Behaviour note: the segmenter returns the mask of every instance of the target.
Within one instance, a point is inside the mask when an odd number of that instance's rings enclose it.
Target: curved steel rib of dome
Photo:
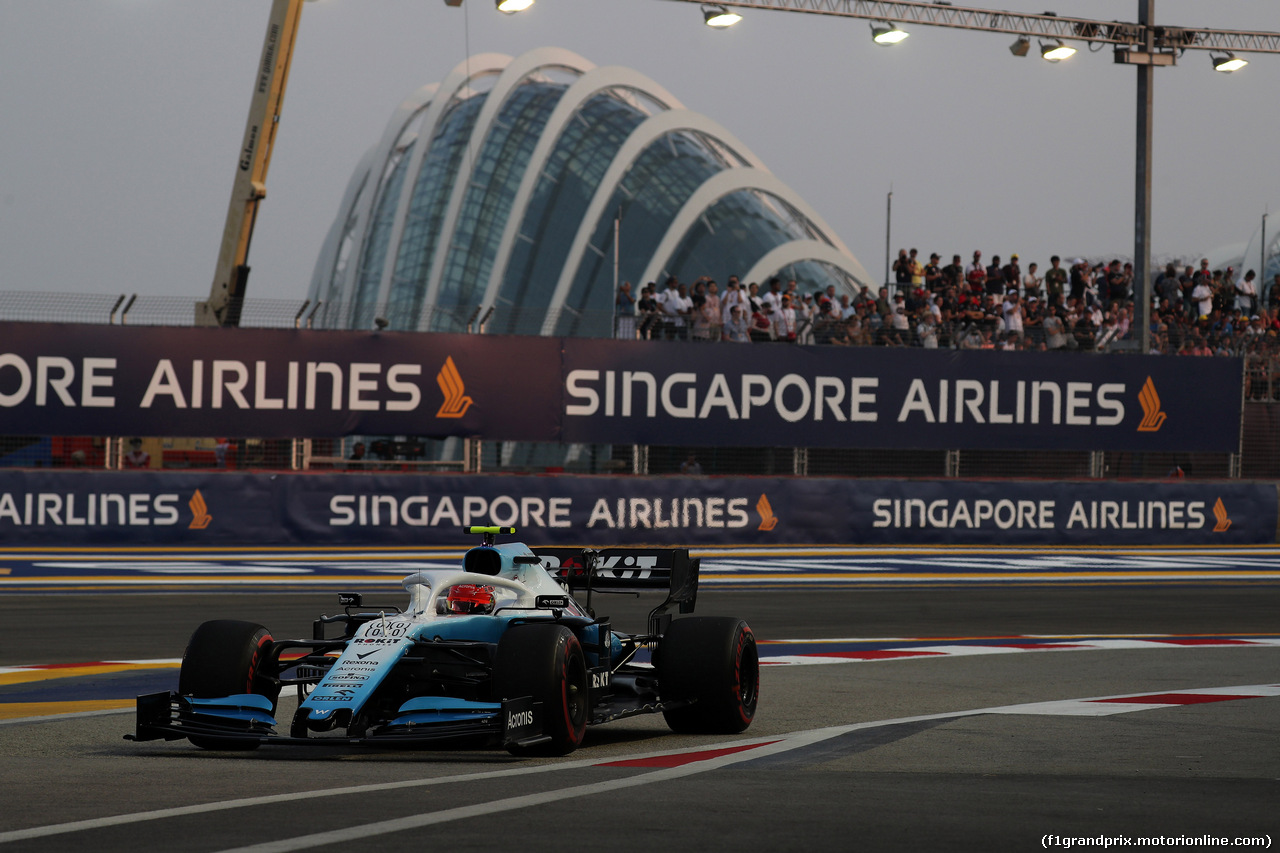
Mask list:
[[[308,298],[321,304],[315,321],[324,328],[369,328],[381,316],[396,330],[463,331],[479,309],[494,309],[488,331],[499,333],[609,336],[616,279],[635,283],[736,274],[745,282],[795,278],[803,291],[833,286],[845,293],[875,282],[823,219],[725,128],[685,107],[663,87],[632,68],[598,67],[570,51],[545,47],[516,57],[480,54],[454,68],[440,83],[422,87],[398,106],[379,140],[359,162],[317,261]]]

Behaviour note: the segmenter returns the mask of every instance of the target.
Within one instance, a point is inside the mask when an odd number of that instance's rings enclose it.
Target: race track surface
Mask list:
[[[253,753],[207,753],[182,741],[130,743],[132,695],[174,687],[185,639],[201,620],[230,617],[259,621],[280,636],[309,636],[314,617],[337,611],[335,592],[369,575],[350,564],[288,585],[274,565],[260,583],[239,583],[263,555],[68,554],[59,552],[0,558],[0,604],[6,613],[0,667],[0,850],[349,850],[353,848],[558,851],[583,844],[613,850],[1021,850],[1109,839],[1112,846],[1269,846],[1280,828],[1280,582],[1275,548],[1240,553],[931,553],[923,563],[901,553],[798,554],[705,556],[698,613],[742,615],[754,626],[764,661],[761,708],[751,729],[736,737],[673,735],[657,715],[589,729],[585,746],[567,758],[526,760],[499,751],[265,747]],[[623,630],[638,630],[652,601],[599,596],[593,604]],[[356,588],[395,604],[398,565]],[[169,562],[164,573],[119,563]],[[389,554],[355,558],[388,570]]]

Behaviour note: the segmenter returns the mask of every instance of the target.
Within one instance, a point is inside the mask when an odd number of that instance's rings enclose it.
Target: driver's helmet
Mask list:
[[[465,584],[452,586],[448,591],[443,612],[453,614],[491,614],[495,607],[495,587],[487,585]]]

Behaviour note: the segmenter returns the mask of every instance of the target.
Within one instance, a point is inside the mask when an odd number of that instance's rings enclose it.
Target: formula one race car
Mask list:
[[[406,745],[449,741],[501,745],[515,754],[567,755],[582,743],[586,726],[657,711],[676,732],[739,733],[750,725],[758,703],[759,669],[756,643],[750,627],[741,619],[686,616],[673,620],[669,608],[691,614],[697,598],[698,562],[683,549],[532,549],[521,543],[494,544],[495,535],[515,533],[514,528],[470,527],[465,532],[483,535],[483,544],[465,552],[461,571],[425,568],[403,579],[410,598],[406,608],[363,605],[360,594],[340,594],[343,614],[318,618],[311,640],[276,640],[259,624],[227,620],[205,622],[191,636],[181,666],[178,691],[138,696],[135,740],[184,739],[206,749],[254,749],[265,743]],[[595,618],[590,607],[594,593],[666,590],[666,599],[649,614],[647,634],[629,635],[612,631],[608,617]],[[276,701],[285,686],[296,686],[299,702],[286,736],[277,732]],[[329,624],[343,627],[339,637],[325,637]],[[573,596],[585,590],[585,606]]]

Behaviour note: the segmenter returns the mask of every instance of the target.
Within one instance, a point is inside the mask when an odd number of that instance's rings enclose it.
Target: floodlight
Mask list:
[[[1211,56],[1213,66],[1216,71],[1228,73],[1239,70],[1248,64],[1247,60],[1239,59],[1233,54],[1228,53],[1226,56]]]
[[[1024,57],[1028,55],[1030,46],[1030,40],[1025,37],[1019,37],[1009,48],[1010,52],[1015,56],[1020,57]]]
[[[1068,58],[1076,53],[1076,49],[1066,45],[1060,39],[1056,39],[1048,43],[1041,43],[1041,54],[1044,59],[1051,62],[1056,62]]]
[[[730,27],[742,20],[742,16],[719,5],[702,6],[704,17],[704,23],[708,26],[716,28],[725,28]]]
[[[533,5],[534,0],[495,0],[497,10],[504,13],[510,14],[526,10]]]
[[[909,33],[900,29],[894,24],[887,22],[877,24],[872,24],[871,28],[874,42],[881,45],[894,45],[908,38]]]

